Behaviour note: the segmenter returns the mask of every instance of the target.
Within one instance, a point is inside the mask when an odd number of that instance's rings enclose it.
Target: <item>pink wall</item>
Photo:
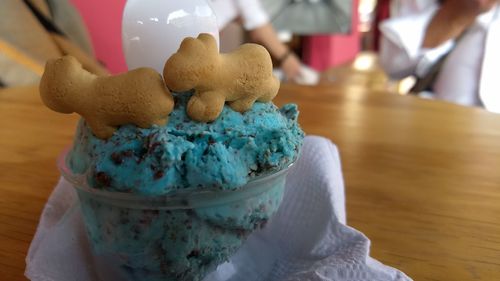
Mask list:
[[[79,11],[89,31],[97,58],[105,64],[108,69],[113,73],[119,73],[127,70],[125,60],[122,49],[121,38],[121,21],[123,9],[126,1],[122,0],[71,0]]]
[[[306,63],[318,71],[323,71],[334,66],[347,62],[355,58],[360,49],[360,34],[358,30],[358,25],[359,21],[358,14],[358,6],[359,0],[355,0],[353,3],[353,18],[352,33],[345,35],[321,35],[309,36],[305,41],[304,51],[303,56]]]

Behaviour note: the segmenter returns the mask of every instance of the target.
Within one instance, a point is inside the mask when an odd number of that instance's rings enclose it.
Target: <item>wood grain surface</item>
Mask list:
[[[300,123],[308,134],[320,135],[331,139],[340,149],[346,185],[348,224],[360,230],[372,240],[371,254],[383,263],[399,268],[415,280],[500,280],[500,116],[478,109],[461,107],[445,103],[366,90],[366,87],[340,86],[303,87],[284,84],[276,101],[278,105],[290,102],[297,103],[301,112]],[[0,90],[0,280],[18,281],[24,279],[25,257],[42,209],[58,178],[55,161],[62,149],[71,142],[78,116],[53,113],[42,106],[35,87]]]

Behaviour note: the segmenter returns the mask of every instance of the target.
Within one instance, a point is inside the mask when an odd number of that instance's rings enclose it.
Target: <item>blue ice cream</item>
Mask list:
[[[135,193],[145,195],[162,195],[175,190],[187,188],[233,190],[242,186],[253,178],[280,170],[288,166],[297,158],[303,139],[303,133],[297,123],[298,110],[295,105],[289,104],[280,109],[271,103],[255,103],[252,109],[243,114],[234,111],[226,106],[218,119],[211,123],[201,123],[191,120],[184,110],[190,94],[177,94],[175,98],[175,107],[166,126],[142,129],[132,125],[121,126],[109,140],[103,140],[95,137],[85,123],[81,122],[78,128],[73,147],[68,156],[69,167],[77,174],[88,172],[88,181],[92,187],[117,192]]]
[[[263,227],[278,208],[283,196],[285,176],[283,171],[295,161],[299,154],[304,135],[297,123],[298,112],[296,105],[286,105],[280,109],[271,103],[255,103],[252,109],[242,114],[226,106],[218,119],[211,123],[199,123],[191,120],[185,113],[185,108],[191,94],[175,94],[175,109],[171,114],[167,125],[143,129],[130,125],[121,126],[109,140],[103,140],[95,137],[84,121],[79,124],[72,149],[68,153],[66,162],[75,175],[84,175],[90,188],[115,194],[129,194],[155,198],[174,195],[180,192],[205,190],[215,192],[206,199],[191,199],[189,195],[183,199],[186,206],[179,208],[159,208],[116,205],[112,202],[101,200],[89,192],[78,189],[81,206],[97,266],[100,272],[110,272],[109,276],[101,276],[102,280],[151,281],[198,281],[235,252],[250,233],[256,229]]]

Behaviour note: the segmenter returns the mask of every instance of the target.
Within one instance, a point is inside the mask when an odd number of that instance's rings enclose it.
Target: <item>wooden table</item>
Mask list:
[[[325,136],[333,140],[340,148],[346,184],[348,223],[366,234],[372,241],[372,255],[382,262],[400,269],[416,280],[500,280],[500,116],[479,109],[467,108],[405,96],[368,91],[365,87],[335,86],[304,87],[284,85],[276,103],[296,102],[301,109],[300,122],[307,133]],[[71,142],[77,117],[53,113],[41,105],[35,87],[0,91],[0,279],[12,281],[23,280],[24,258],[35,230],[40,213],[58,177],[55,159],[64,146]]]

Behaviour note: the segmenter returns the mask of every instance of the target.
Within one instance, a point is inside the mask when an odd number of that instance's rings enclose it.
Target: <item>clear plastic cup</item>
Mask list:
[[[77,192],[93,255],[95,268],[101,280],[106,281],[118,280],[122,281],[182,281],[186,280],[195,281],[199,280],[229,258],[237,250],[252,231],[263,227],[277,210],[283,198],[285,179],[290,167],[275,173],[254,179],[239,189],[232,191],[190,189],[179,190],[160,196],[143,196],[131,194],[104,191],[89,187],[86,180],[86,175],[73,174],[66,164],[66,152],[61,155],[58,161],[58,166],[64,178],[74,186]]]

